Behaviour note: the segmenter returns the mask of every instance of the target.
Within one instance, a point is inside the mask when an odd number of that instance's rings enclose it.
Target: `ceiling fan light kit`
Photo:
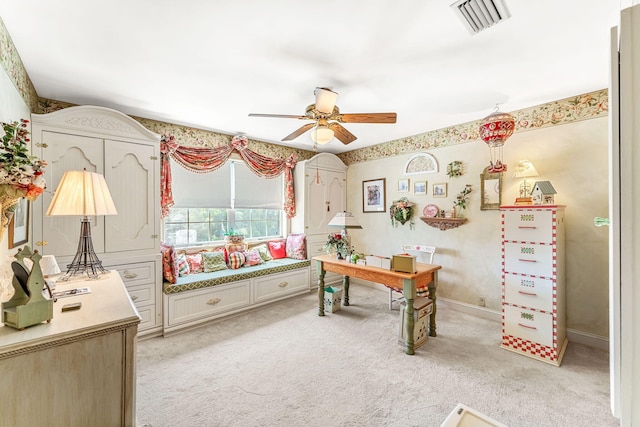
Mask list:
[[[261,117],[290,118],[302,120],[310,120],[316,122],[303,125],[282,139],[282,141],[289,141],[294,139],[308,131],[312,130],[311,137],[314,143],[322,145],[328,143],[335,137],[346,145],[358,139],[340,123],[396,123],[397,114],[393,112],[385,113],[356,113],[342,114],[336,105],[337,93],[327,88],[316,87],[314,91],[316,102],[306,107],[305,114],[300,116],[292,115],[251,113],[249,117]]]

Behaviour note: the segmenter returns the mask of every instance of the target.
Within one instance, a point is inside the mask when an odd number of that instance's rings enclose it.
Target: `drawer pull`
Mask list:
[[[206,302],[206,304],[210,305],[214,305],[220,302],[222,300],[219,298],[213,298]]]
[[[282,288],[286,287],[287,285],[288,287],[288,282],[281,282],[278,286]]]
[[[526,325],[519,323],[517,324],[520,326],[528,329],[537,330],[537,328],[532,326]]]
[[[525,262],[529,262],[533,263],[537,262],[537,260],[521,259],[517,259],[520,261]]]
[[[123,273],[125,278],[130,279],[136,278],[137,276],[137,274],[130,272],[127,270],[126,269]]]
[[[131,296],[132,301],[134,301],[138,299],[138,296],[136,295],[132,295],[134,296]]]
[[[519,229],[535,229],[538,227],[532,226],[518,226]]]
[[[524,295],[533,296],[537,296],[537,294],[536,293],[526,292],[520,290],[520,291],[517,292]]]

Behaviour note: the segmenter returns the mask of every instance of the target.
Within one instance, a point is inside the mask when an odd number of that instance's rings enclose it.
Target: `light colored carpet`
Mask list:
[[[499,348],[501,331],[499,323],[448,309],[445,303],[439,304],[437,337],[432,337],[412,356],[406,355],[398,342],[399,310],[388,311],[386,291],[352,284],[350,291],[352,305],[325,317],[317,317],[317,295],[312,293],[243,315],[169,337],[144,340],[138,343],[137,417],[140,426],[439,426],[458,403],[463,403],[511,427],[576,426],[619,426],[619,421],[610,414],[608,352],[570,343],[561,367],[555,367]]]

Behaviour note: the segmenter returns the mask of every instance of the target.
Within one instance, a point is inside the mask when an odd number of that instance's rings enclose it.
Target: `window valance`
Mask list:
[[[162,218],[166,218],[169,214],[169,210],[174,204],[171,185],[171,158],[186,169],[196,173],[205,173],[214,171],[224,165],[233,152],[237,152],[245,162],[249,169],[259,176],[266,178],[275,178],[284,172],[285,190],[283,207],[288,218],[295,217],[295,200],[292,170],[297,162],[297,156],[294,152],[286,159],[273,159],[262,155],[247,148],[247,138],[243,136],[234,136],[228,145],[216,148],[181,146],[177,144],[173,135],[162,135],[160,147],[161,155],[161,202]]]

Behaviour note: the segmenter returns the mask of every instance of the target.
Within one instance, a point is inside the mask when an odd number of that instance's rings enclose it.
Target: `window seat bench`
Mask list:
[[[177,278],[174,285],[164,281],[163,288],[164,307],[163,311],[164,335],[168,335],[179,330],[196,326],[217,319],[246,311],[270,303],[306,293],[317,285],[310,283],[310,260],[301,260],[289,258],[281,258],[268,261],[262,264],[212,272],[191,274]]]

